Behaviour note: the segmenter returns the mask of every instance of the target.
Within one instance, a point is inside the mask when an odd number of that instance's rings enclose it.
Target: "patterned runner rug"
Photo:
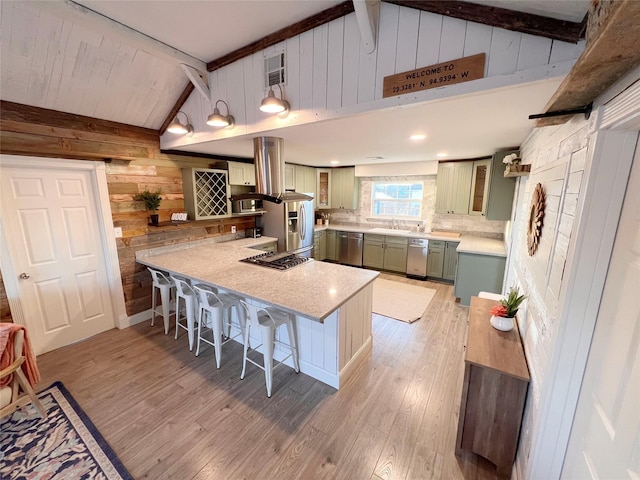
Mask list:
[[[47,412],[47,419],[42,419],[31,404],[0,420],[0,479],[48,479],[52,478],[69,479],[95,479],[134,480],[90,420],[60,381],[37,394]]]
[[[373,303],[372,308],[373,312],[381,315],[406,322],[411,323],[421,318],[427,307],[437,292],[433,289],[378,278],[374,280],[373,297]]]

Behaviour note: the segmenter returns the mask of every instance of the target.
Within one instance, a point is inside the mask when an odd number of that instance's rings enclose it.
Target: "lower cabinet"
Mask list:
[[[325,260],[326,256],[326,231],[314,231],[314,259],[319,260]]]
[[[337,232],[333,230],[325,230],[325,259],[332,261],[338,261],[337,236],[336,234]]]
[[[436,240],[430,240],[428,244],[427,267],[427,277],[453,282],[456,278],[456,272],[457,260],[456,249],[459,242]]]
[[[490,325],[490,308],[498,302],[473,296],[469,316],[465,354],[465,370],[462,388],[456,447],[456,454],[460,455],[465,451],[473,452],[487,459],[496,466],[498,476],[510,477],[517,449],[530,376],[517,326],[513,330],[506,332],[499,332]]]
[[[501,256],[485,255],[462,252],[458,254],[457,271],[455,275],[455,288],[454,293],[455,297],[460,298],[460,304],[469,306],[471,296],[477,296],[481,290],[494,293],[502,293],[504,272],[506,263],[506,258]]]
[[[402,237],[377,235],[373,234],[364,234],[363,261],[363,266],[373,268],[406,273],[407,249],[407,239]]]

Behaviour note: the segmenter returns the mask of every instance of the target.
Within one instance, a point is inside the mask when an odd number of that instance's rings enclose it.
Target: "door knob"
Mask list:
[[[30,277],[30,275],[24,272],[19,275],[20,280],[21,279],[29,279]]]

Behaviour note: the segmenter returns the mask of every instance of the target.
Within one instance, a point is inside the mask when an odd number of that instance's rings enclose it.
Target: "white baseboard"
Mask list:
[[[152,310],[148,308],[148,310],[140,312],[131,316],[127,317],[124,322],[121,322],[121,325],[118,326],[118,328],[127,328],[142,322],[147,321],[151,319],[151,314]],[[159,317],[160,321],[163,318]]]

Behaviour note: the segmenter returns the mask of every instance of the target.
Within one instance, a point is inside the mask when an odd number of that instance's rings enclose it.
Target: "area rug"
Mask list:
[[[42,419],[31,404],[0,420],[0,479],[82,479],[134,480],[130,475],[102,436],[62,383],[57,382],[37,395],[47,412],[47,419]]]
[[[434,289],[426,288],[378,278],[374,281],[373,296],[373,312],[388,317],[410,323],[420,319],[436,292]]]

